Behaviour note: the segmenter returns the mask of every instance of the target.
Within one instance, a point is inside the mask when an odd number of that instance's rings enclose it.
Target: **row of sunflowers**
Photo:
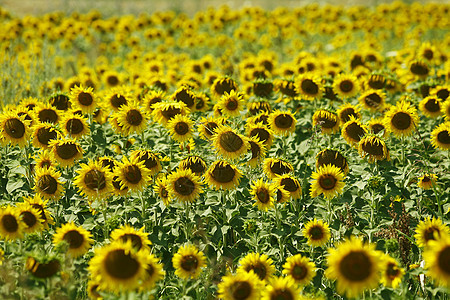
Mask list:
[[[450,112],[449,4],[406,4],[397,1],[372,7],[358,6],[350,7],[309,5],[292,9],[283,8],[267,11],[254,6],[235,11],[226,6],[201,11],[192,16],[171,11],[135,16],[107,16],[97,12],[17,17],[0,8],[2,56],[0,60],[2,107],[0,117],[0,254],[0,295],[6,299],[117,299],[121,298],[194,299],[324,299],[372,298],[377,299],[433,298],[446,299],[450,282],[450,232],[448,221],[450,206]]]

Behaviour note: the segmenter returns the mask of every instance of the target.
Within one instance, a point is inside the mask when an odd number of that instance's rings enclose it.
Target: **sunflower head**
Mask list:
[[[25,267],[34,277],[39,278],[49,278],[55,275],[56,275],[56,273],[60,271],[61,265],[60,261],[59,260],[55,258],[51,259],[47,259],[47,261],[46,262],[42,261],[40,262],[33,257],[32,256],[28,256],[25,266]]]
[[[322,109],[320,109],[314,113],[313,118],[312,116],[313,126],[318,126],[323,134],[331,134],[337,132],[339,128],[339,120],[338,116],[334,113],[330,111]]]
[[[76,108],[80,109],[83,113],[87,113],[87,114],[91,113],[95,110],[97,103],[97,99],[92,87],[83,87],[82,84],[71,89],[69,97],[70,97],[70,101]]]
[[[281,111],[277,110],[270,114],[268,121],[270,128],[277,134],[286,135],[295,131],[296,122],[297,122],[294,116],[291,112],[287,111]]]
[[[188,87],[185,85],[183,85],[174,92],[172,96],[173,101],[182,102],[186,105],[186,107],[192,111],[196,110],[195,109],[196,101],[196,96],[194,92]]]
[[[124,156],[122,162],[118,162],[116,167],[114,170],[114,175],[118,176],[117,180],[120,180],[120,185],[121,189],[129,188],[131,190],[142,190],[147,184],[151,180],[150,174],[150,170],[147,169],[143,161],[139,161],[138,158],[128,158]],[[114,177],[113,179],[113,186],[114,184]]]
[[[155,153],[149,150],[136,150],[132,151],[130,156],[132,160],[136,159],[139,161],[144,162],[144,166],[150,171],[150,175],[155,175],[162,170],[161,161],[158,153]]]
[[[68,244],[67,253],[75,258],[80,256],[84,254],[88,251],[91,246],[93,242],[91,233],[83,228],[77,226],[73,223],[67,223],[58,228],[55,233],[53,237],[53,244],[56,245],[64,241]]]
[[[411,106],[409,102],[403,100],[391,107],[389,111],[385,114],[384,121],[385,127],[396,136],[406,136],[411,135],[414,130],[416,130],[419,122],[419,118],[415,108]]]
[[[250,188],[250,194],[253,195],[253,200],[256,202],[252,205],[259,207],[257,209],[266,211],[274,206],[275,198],[274,200],[275,192],[275,186],[265,182],[261,179],[254,182]]]
[[[51,106],[58,110],[65,111],[69,110],[71,108],[72,104],[68,95],[64,93],[60,92],[59,92],[57,93],[56,93],[49,98],[49,102]]]
[[[384,141],[379,137],[375,135],[371,135],[369,134],[361,139],[358,145],[358,151],[363,158],[367,156],[369,159],[369,163],[372,163],[378,160],[385,160],[385,159],[389,160],[390,158],[389,151]]]
[[[370,89],[366,91],[359,97],[359,101],[362,106],[370,111],[376,112],[384,108],[386,95],[382,92],[378,90],[377,90]]]
[[[36,193],[40,196],[45,199],[49,199],[58,200],[61,196],[63,192],[63,188],[62,183],[59,178],[61,177],[61,173],[53,168],[42,168],[36,169],[35,176],[35,184],[34,188]]]
[[[89,134],[90,131],[87,120],[86,118],[75,113],[75,111],[67,111],[62,117],[60,123],[62,127],[62,131],[67,135],[73,138],[77,139]]]
[[[233,189],[239,185],[240,178],[242,177],[242,173],[233,165],[223,160],[218,160],[211,165],[208,169],[205,174],[205,182],[208,184],[213,186],[213,188],[217,190],[222,189],[226,190]]]
[[[271,111],[271,107],[269,102],[267,101],[257,101],[255,102],[251,102],[247,104],[248,111],[250,115],[254,116],[258,115],[262,113],[270,113]]]
[[[441,101],[438,97],[434,96],[428,96],[421,100],[419,104],[419,110],[426,116],[431,118],[435,118],[440,116],[442,115],[441,106]]]
[[[380,135],[378,136],[384,137],[387,135],[387,131],[385,127],[384,119],[382,118],[376,118],[369,120],[369,122],[367,124],[368,130],[375,135]]]
[[[294,170],[291,163],[288,162],[278,158],[266,158],[264,161],[263,168],[264,172],[269,178],[274,179],[278,176],[279,176],[293,172]]]
[[[426,248],[423,255],[425,262],[425,266],[428,270],[427,274],[431,277],[436,280],[439,285],[443,286],[450,287],[450,269],[449,265],[450,257],[450,236],[445,236],[438,240],[433,240],[429,242],[429,247]]]
[[[118,125],[121,127],[121,131],[126,135],[130,135],[132,133],[141,133],[146,128],[148,119],[147,113],[140,107],[138,102],[134,101],[130,101],[126,104],[121,106],[115,114],[117,121]]]
[[[15,207],[8,206],[6,207],[0,208],[0,235],[3,239],[10,240],[16,240],[14,239],[22,238],[25,226],[26,226],[24,222],[22,222],[20,214],[20,210]]]
[[[271,146],[273,141],[274,136],[274,132],[268,126],[263,124],[262,122],[259,122],[254,124],[250,123],[247,123],[246,126],[247,133],[250,138],[255,137],[259,139],[266,147],[268,150]]]
[[[185,169],[183,170],[179,169],[167,176],[168,188],[170,198],[177,199],[183,202],[193,202],[197,200],[199,196],[203,191],[200,178],[193,173],[190,169]]]
[[[359,84],[358,80],[355,75],[347,74],[338,74],[334,79],[332,87],[333,91],[335,91],[337,95],[338,95],[343,98],[347,98],[355,96],[358,93],[359,89]]]
[[[354,147],[357,147],[358,144],[361,139],[362,138],[368,133],[367,129],[365,125],[361,124],[361,122],[353,117],[350,117],[350,120],[343,125],[342,130],[342,135],[347,142],[349,144]]]
[[[181,143],[182,143],[192,138],[194,129],[194,121],[189,118],[189,116],[183,115],[176,115],[175,117],[170,120],[167,124],[167,129],[168,127],[169,132],[173,139]]]
[[[232,79],[228,77],[224,77],[220,78],[217,78],[214,82],[211,87],[211,93],[215,95],[216,95],[217,99],[226,93],[230,93],[232,91],[237,91],[238,87],[236,82]]]
[[[263,292],[262,300],[263,299],[296,299],[300,292],[300,288],[295,281],[288,277],[277,277],[272,279],[266,288]]]
[[[320,98],[322,96],[323,88],[320,78],[310,73],[306,73],[301,75],[296,79],[295,83],[296,87],[296,91],[303,99],[308,100],[312,100]]]
[[[395,289],[400,283],[405,272],[403,268],[401,268],[396,260],[387,254],[383,255],[383,269],[382,273],[381,282],[384,286],[391,287]]]
[[[283,269],[282,273],[286,275],[286,277],[291,279],[298,284],[302,286],[308,285],[314,277],[316,273],[316,267],[314,263],[310,261],[307,257],[304,257],[300,254],[288,257],[285,264],[283,265]]]
[[[162,91],[156,91],[152,90],[143,97],[142,102],[144,103],[144,107],[147,112],[150,113],[154,110],[154,105],[163,101],[163,100],[166,97],[164,92]]]
[[[79,143],[77,143],[75,139],[62,138],[60,139],[52,140],[49,142],[49,146],[51,149],[52,154],[55,160],[63,167],[70,166],[74,165],[75,161],[80,159],[83,155],[83,151]]]
[[[193,245],[186,245],[179,248],[172,258],[172,262],[175,269],[175,274],[183,279],[196,278],[201,274],[202,268],[206,266],[206,258],[202,251],[200,251]]]
[[[249,253],[243,258],[239,262],[240,265],[238,269],[238,273],[239,271],[248,272],[246,273],[252,272],[256,274],[261,281],[265,281],[270,280],[275,272],[275,268],[273,264],[273,260],[264,254],[254,253]]]
[[[171,200],[169,193],[168,183],[167,178],[163,175],[164,176],[160,176],[156,181],[154,188],[154,190],[159,197],[163,202],[165,206],[168,206],[170,204]]]
[[[289,192],[291,199],[299,199],[302,193],[302,188],[300,184],[300,182],[296,177],[292,176],[289,174],[283,174],[285,175],[277,176],[274,180],[274,182],[277,186],[284,187],[282,188]]]
[[[234,300],[241,299],[260,299],[260,294],[265,284],[259,279],[258,275],[253,272],[246,272],[240,271],[234,275],[230,274],[223,276],[221,281],[218,285],[218,294],[219,298],[224,299],[230,299]]]
[[[349,121],[350,121],[351,116],[358,120],[362,119],[361,118],[361,114],[359,108],[349,103],[343,105],[337,110],[337,114],[339,119],[340,120],[342,125]]]
[[[266,148],[264,144],[256,137],[251,137],[253,138],[249,138],[248,143],[249,141],[249,151],[251,154],[250,160],[247,163],[252,167],[256,167],[264,158],[266,154]]]
[[[153,104],[153,110],[151,114],[154,120],[161,124],[161,125],[166,126],[169,121],[177,115],[181,114],[182,115],[186,115],[191,111],[187,107],[185,103],[180,101],[178,102],[161,102]]]
[[[104,199],[108,197],[113,188],[112,183],[113,176],[107,167],[103,167],[101,161],[94,161],[90,160],[87,164],[81,164],[81,169],[77,170],[78,175],[75,177],[74,182],[75,186],[77,186],[81,194],[85,196],[91,200],[98,199]]]
[[[347,158],[341,154],[338,150],[330,149],[325,149],[321,151],[316,155],[316,168],[318,169],[322,167],[323,166],[330,164],[335,166],[339,168],[344,175],[348,174],[349,168]]]
[[[303,234],[307,239],[307,243],[312,246],[317,247],[322,246],[326,243],[327,243],[331,236],[330,230],[328,224],[320,220],[315,219],[308,222],[303,230]]]
[[[450,236],[450,231],[449,227],[442,223],[442,220],[438,218],[427,218],[419,223],[415,230],[416,234],[414,236],[417,242],[416,242],[418,246],[423,247],[428,246],[428,243],[432,240],[438,240],[445,236]]]
[[[316,197],[322,193],[327,199],[331,199],[342,193],[345,184],[343,181],[344,175],[339,168],[333,165],[329,164],[330,165],[325,165],[319,168],[317,172],[313,172],[312,176],[312,180],[310,193],[311,197]]]
[[[431,142],[434,147],[443,150],[450,150],[450,122],[444,122],[446,123],[442,123],[432,130],[431,134]]]
[[[196,176],[200,176],[204,174],[207,168],[207,165],[205,161],[200,156],[192,155],[191,155],[182,160],[179,165],[180,169],[184,170],[185,169],[190,169]]]
[[[43,225],[44,221],[41,217],[40,211],[36,208],[35,208],[28,203],[24,202],[17,204],[17,208],[19,212],[21,219],[25,226],[24,225],[23,231],[26,233],[40,232],[44,229]]]
[[[418,178],[418,186],[423,189],[431,189],[435,185],[437,180],[437,176],[434,174],[428,174],[428,173]]]
[[[427,77],[430,71],[430,69],[426,63],[420,60],[413,60],[409,65],[409,70],[411,74],[423,79]]]
[[[18,145],[22,147],[28,143],[30,134],[31,133],[29,125],[30,125],[30,121],[26,121],[24,115],[20,116],[14,112],[4,112],[0,117],[0,136],[4,138],[8,142],[14,145]]]
[[[131,246],[137,251],[144,249],[148,249],[151,244],[150,240],[148,238],[148,234],[144,232],[144,227],[138,230],[131,226],[127,224],[113,230],[110,236],[112,241],[121,241],[125,243],[131,240]]]
[[[247,138],[237,133],[230,127],[224,125],[220,125],[216,130],[215,134],[213,138],[213,145],[216,150],[218,154],[230,159],[238,159],[247,152],[248,148],[248,143]]]

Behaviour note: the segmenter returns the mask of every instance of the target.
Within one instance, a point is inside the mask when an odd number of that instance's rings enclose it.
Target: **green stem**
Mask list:
[[[104,240],[106,240],[108,236],[109,232],[107,220],[107,206],[106,201],[102,201],[102,213],[104,220],[104,225],[103,229],[104,233]]]
[[[441,220],[444,220],[444,215],[442,209],[442,205],[441,201],[440,192],[439,194],[435,183],[433,183],[433,190],[435,194],[437,204],[438,208],[438,213]]]
[[[142,221],[145,227],[147,217],[146,214],[146,203],[144,195],[144,193],[142,190],[140,193],[141,204],[142,206],[142,212],[141,217],[142,215]]]
[[[279,217],[278,205],[279,204],[275,203],[274,208],[275,208],[275,212],[276,226],[279,231],[281,228],[280,215]]]

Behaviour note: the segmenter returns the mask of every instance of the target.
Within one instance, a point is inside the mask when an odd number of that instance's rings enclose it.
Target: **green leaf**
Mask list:
[[[7,192],[11,194],[11,193],[20,188],[24,185],[24,182],[15,178],[17,179],[12,180],[8,180],[6,187]],[[17,181],[14,181],[15,180]]]

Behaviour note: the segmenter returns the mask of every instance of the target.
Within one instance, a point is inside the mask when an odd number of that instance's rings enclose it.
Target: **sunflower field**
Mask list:
[[[170,11],[132,15],[106,15],[96,11],[69,14],[57,12],[19,17],[0,7],[0,88],[0,299],[289,299],[449,299],[450,275],[450,57],[450,5],[394,2],[375,6],[340,6],[311,4],[294,8],[280,7],[270,11],[251,6],[236,10],[224,5],[190,14]]]

